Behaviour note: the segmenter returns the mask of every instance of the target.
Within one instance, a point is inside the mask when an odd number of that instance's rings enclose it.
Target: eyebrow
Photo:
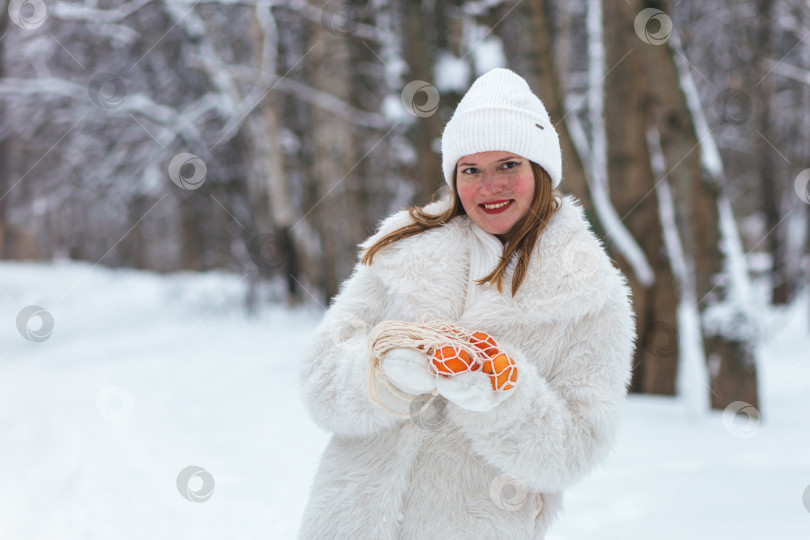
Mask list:
[[[519,159],[517,156],[508,156],[510,157],[503,158],[496,161],[496,163],[499,163],[512,160]],[[459,163],[457,167],[468,166],[474,166],[478,164],[473,162],[472,163],[468,162],[467,162],[463,163]]]

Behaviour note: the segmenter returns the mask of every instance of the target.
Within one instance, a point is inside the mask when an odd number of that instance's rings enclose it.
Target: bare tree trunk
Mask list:
[[[541,97],[559,134],[563,160],[564,190],[578,198],[588,212],[592,214],[592,203],[588,194],[583,163],[573,144],[565,122],[565,107],[559,79],[563,73],[555,64],[551,43],[552,27],[548,14],[548,2],[544,0],[529,0],[520,9],[524,10],[525,17],[521,17],[525,30],[518,33],[524,40],[523,49],[528,59],[527,65],[529,70],[525,75],[530,85]]]
[[[641,53],[653,93],[655,123],[661,137],[661,144],[668,171],[667,179],[671,186],[675,202],[676,222],[687,258],[688,275],[694,276],[699,311],[703,315],[708,308],[723,300],[724,287],[714,279],[723,275],[723,261],[719,246],[718,185],[701,170],[699,143],[694,124],[684,95],[670,44],[655,44],[641,43],[638,49]],[[710,333],[704,325],[703,340],[711,375],[712,407],[723,408],[733,401],[745,401],[757,407],[756,371],[751,344],[728,336]],[[632,0],[629,15],[633,16],[645,8],[667,9],[667,2]]]
[[[675,391],[678,355],[677,300],[674,277],[664,246],[657,198],[654,193],[656,179],[652,171],[646,132],[651,119],[649,81],[646,80],[641,56],[637,48],[643,44],[635,35],[632,22],[635,15],[627,4],[606,2],[604,14],[606,51],[605,63],[614,69],[605,80],[605,121],[608,144],[608,172],[611,200],[627,228],[642,248],[654,271],[655,280],[649,288],[641,284],[624,258],[616,254],[620,267],[628,278],[632,291],[639,345],[636,349],[631,390],[637,392],[673,395]]]
[[[358,162],[355,169],[358,181],[350,186],[351,195],[358,204],[357,213],[354,217],[359,223],[360,230],[365,232],[366,236],[373,234],[376,228],[378,220],[374,206],[376,190],[382,187],[391,189],[391,167],[382,168],[379,160],[374,159],[374,156],[385,155],[390,152],[388,131],[360,126],[354,127],[358,142],[356,152],[365,158]],[[390,89],[386,83],[387,67],[379,61],[379,44],[372,41],[358,40],[351,41],[353,48],[352,55],[354,63],[369,66],[376,66],[376,69],[358,70],[350,74],[352,89],[349,103],[358,110],[378,111]],[[434,182],[441,182],[441,172],[439,168],[433,172]],[[370,26],[374,26],[374,20],[369,18],[362,21]]]
[[[180,211],[180,234],[182,250],[181,258],[182,269],[190,271],[198,271],[203,269],[203,256],[205,245],[202,232],[199,224],[203,218],[199,208],[199,195],[195,197],[196,192],[183,192],[178,193],[177,203]]]
[[[140,269],[147,269],[155,267],[150,264],[148,253],[148,238],[144,230],[144,224],[142,223],[138,226],[133,228],[128,236],[122,246],[125,252],[124,265]],[[144,216],[152,203],[146,195],[135,195],[130,201],[128,206],[129,222],[134,224]]]
[[[772,261],[771,273],[772,299],[773,304],[786,304],[788,297],[789,284],[785,264],[786,255],[783,239],[784,227],[779,227],[781,213],[779,206],[782,199],[781,183],[772,181],[785,169],[776,161],[783,158],[777,156],[773,146],[776,139],[771,118],[771,111],[773,92],[773,75],[767,75],[772,69],[768,64],[774,56],[771,37],[772,13],[773,0],[756,0],[755,36],[753,50],[753,74],[757,81],[751,81],[750,87],[755,94],[760,106],[755,109],[754,154],[757,165],[763,213],[765,217],[767,234],[765,244]]]
[[[8,231],[6,213],[6,197],[11,181],[10,177],[11,173],[11,168],[9,146],[8,140],[11,134],[2,135],[7,130],[1,129],[6,120],[0,118],[0,197],[3,197],[0,201],[0,259],[5,258],[10,256],[6,248],[6,242]],[[5,49],[4,40],[2,38],[5,34],[9,19],[8,8],[9,0],[0,0],[0,80],[5,74],[4,67]],[[5,114],[5,109],[8,105],[4,102],[0,102],[0,114]]]
[[[258,114],[249,116],[245,121],[248,135],[250,164],[248,168],[249,203],[252,219],[250,230],[246,231],[248,248],[266,250],[260,254],[253,254],[254,262],[258,261],[258,269],[250,271],[251,292],[248,301],[250,306],[259,274],[279,273],[286,283],[287,301],[294,304],[300,302],[298,252],[291,234],[293,222],[293,206],[288,193],[285,169],[285,156],[281,147],[282,133],[277,111],[281,110],[281,96],[275,92],[269,92],[258,107]],[[257,68],[262,75],[261,80],[262,86],[272,85],[277,72],[278,33],[275,19],[268,7],[266,12],[257,12],[252,29],[254,46],[257,56]]]
[[[430,39],[434,34],[431,27],[433,21],[430,16],[440,14],[445,5],[441,0],[429,3],[421,0],[415,4],[407,2],[401,2],[401,16],[403,20],[403,57],[409,68],[406,84],[416,80],[424,81],[433,84],[433,67],[438,51],[435,41]],[[442,122],[440,114],[431,114],[416,119],[408,135],[414,146],[417,156],[414,172],[417,188],[416,199],[420,202],[429,200],[440,186],[444,184],[441,172],[441,159],[439,153],[433,148],[433,141],[441,136]],[[427,93],[420,92],[414,96],[415,105],[423,105],[427,99]],[[449,105],[448,100],[453,101],[454,96],[441,95],[443,106]]]
[[[313,157],[312,172],[318,191],[316,205],[310,215],[315,222],[321,244],[321,265],[323,269],[323,299],[326,304],[338,291],[339,284],[349,275],[356,260],[357,244],[364,234],[361,221],[356,217],[363,214],[355,197],[358,178],[354,169],[357,160],[353,127],[350,122],[319,107],[312,110],[312,131]],[[307,63],[312,85],[316,88],[348,102],[352,91],[351,76],[352,64],[349,38],[332,34],[320,25],[313,25],[311,37],[313,47]]]
[[[262,112],[270,142],[270,152],[268,158],[268,168],[265,180],[266,188],[267,205],[278,239],[283,261],[281,270],[285,279],[290,302],[297,303],[301,301],[302,295],[299,285],[299,267],[298,250],[291,231],[293,220],[292,206],[287,187],[287,180],[284,164],[284,154],[281,147],[281,127],[276,110],[278,110],[278,96],[272,94],[266,99],[270,101],[262,106]]]
[[[10,178],[12,169],[11,168],[9,146],[8,138],[11,136],[7,135],[0,140],[0,197],[4,197],[0,202],[0,259],[9,258],[13,256],[7,245],[8,235],[10,235],[8,228],[6,213],[6,197],[7,191],[12,182]],[[0,62],[2,62],[2,47],[0,47]],[[0,76],[2,76],[2,69],[0,69]]]

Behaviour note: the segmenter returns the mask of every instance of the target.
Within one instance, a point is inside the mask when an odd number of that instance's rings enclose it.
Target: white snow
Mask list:
[[[709,332],[733,338],[742,341],[754,341],[759,331],[758,315],[762,312],[763,299],[757,301],[752,294],[745,263],[745,257],[729,200],[722,194],[718,200],[719,221],[721,233],[720,249],[723,254],[726,270],[719,282],[719,286],[727,287],[727,297],[721,302],[708,306],[704,314],[705,329]]]
[[[503,43],[501,39],[492,33],[490,28],[486,27],[478,27],[478,32],[484,35],[485,37],[478,39],[475,44],[471,46],[471,54],[473,54],[476,73],[479,76],[484,74],[495,68],[504,68],[508,67],[508,62],[503,49]]]
[[[111,270],[75,262],[47,264],[2,262],[0,272],[0,539],[153,539],[294,538],[320,454],[329,438],[304,415],[297,383],[299,356],[319,319],[318,311],[269,304],[252,320],[243,314],[241,304],[246,278],[222,273],[161,275],[131,270]],[[799,540],[810,537],[810,513],[802,504],[802,494],[810,483],[810,422],[808,300],[806,293],[787,309],[767,309],[768,330],[761,348],[763,409],[761,424],[733,423],[725,427],[720,412],[694,419],[678,398],[631,396],[627,400],[617,445],[608,462],[566,494],[566,508],[547,540],[683,538]],[[24,340],[15,323],[21,309],[32,304],[44,307],[54,318],[53,335],[41,343]],[[196,504],[181,497],[176,484],[180,471],[193,464],[209,471],[215,483],[211,499]],[[191,490],[202,488],[202,479],[193,478]]]
[[[399,122],[412,123],[416,118],[403,107],[401,94],[389,94],[383,98],[381,110],[385,118],[393,122]]]
[[[464,93],[469,86],[470,78],[470,65],[462,58],[458,58],[447,51],[441,51],[437,57],[433,73],[434,85],[440,93],[451,92]]]

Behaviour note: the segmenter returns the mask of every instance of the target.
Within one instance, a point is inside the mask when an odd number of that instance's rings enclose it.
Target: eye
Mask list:
[[[502,167],[505,169],[511,169],[517,167],[521,164],[519,161],[508,161],[504,163],[503,163]]]
[[[462,169],[459,171],[463,174],[475,174],[479,172],[477,168],[473,167],[467,167],[469,168]]]

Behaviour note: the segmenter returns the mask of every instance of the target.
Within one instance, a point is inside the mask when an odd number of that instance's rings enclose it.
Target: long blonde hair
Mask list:
[[[532,251],[551,217],[558,211],[562,204],[560,193],[553,189],[550,177],[544,169],[534,162],[530,162],[535,179],[534,196],[528,212],[504,236],[504,250],[499,263],[491,273],[476,281],[480,285],[487,283],[496,285],[499,293],[503,293],[503,279],[510,261],[517,252],[518,259],[513,273],[511,291],[514,296],[525,278]],[[457,175],[455,170],[452,177],[453,201],[451,208],[437,215],[432,215],[425,212],[423,207],[412,207],[407,210],[415,222],[387,234],[365,250],[361,259],[362,264],[372,264],[374,255],[381,249],[395,242],[444,225],[459,216],[466,214],[457,191]]]

